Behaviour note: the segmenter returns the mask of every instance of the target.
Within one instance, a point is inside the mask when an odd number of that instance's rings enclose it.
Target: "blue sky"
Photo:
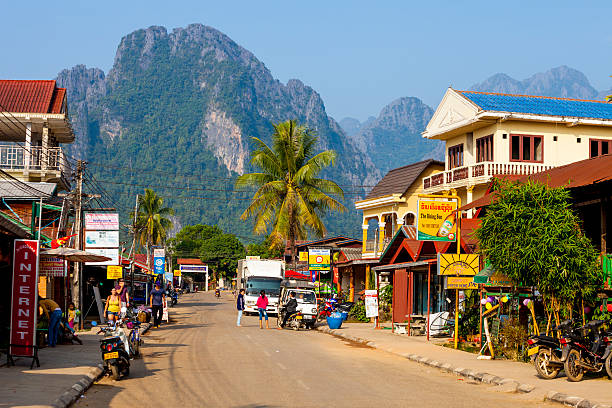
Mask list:
[[[612,89],[612,33],[609,29],[612,1],[524,1],[504,2],[478,1],[264,1],[211,1],[200,0],[148,1],[134,0],[95,2],[78,0],[68,1],[59,0],[51,8],[48,1],[11,2],[2,6],[1,45],[0,79],[52,79],[61,69],[80,64],[110,70],[120,37],[134,30],[154,25],[162,25],[170,29],[197,22],[215,27],[252,52],[284,83],[291,78],[298,78],[321,93],[329,114],[338,119],[349,116],[363,120],[378,113],[384,105],[401,96],[417,96],[435,108],[447,86],[463,89],[498,72],[504,72],[518,79],[561,65],[567,65],[585,73],[596,89]]]

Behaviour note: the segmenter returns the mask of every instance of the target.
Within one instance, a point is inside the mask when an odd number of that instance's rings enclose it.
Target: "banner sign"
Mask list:
[[[155,248],[153,251],[154,273],[157,274],[163,274],[165,271],[165,249],[161,248]]]
[[[317,272],[316,270],[312,270],[310,271],[311,277],[311,279],[313,283],[316,282]]]
[[[304,252],[299,252],[299,261],[302,262],[308,262],[308,252],[302,251]]]
[[[477,274],[479,270],[479,255],[471,254],[446,254],[438,253],[438,275],[463,276],[473,276]]]
[[[334,267],[333,270],[333,281],[334,283],[338,283],[339,281],[339,269],[336,267]]]
[[[377,290],[365,290],[365,297],[364,301],[365,303],[365,307],[366,317],[378,317],[378,294]]]
[[[474,282],[472,277],[468,277],[448,276],[447,281],[447,289],[456,289],[465,290],[474,289],[478,289],[478,284]]]
[[[101,255],[112,259],[108,261],[98,262],[85,262],[86,265],[102,266],[111,265],[119,265],[119,248],[91,248],[86,251],[94,254]]]
[[[182,273],[203,273],[208,274],[208,265],[181,265],[180,264],[179,269]]]
[[[417,229],[417,240],[428,241],[435,241],[454,242],[456,239],[457,200],[449,201],[443,198],[438,199],[432,198],[422,198],[418,200]]]
[[[330,249],[316,248],[309,248],[309,270],[329,270],[331,265],[330,258]]]
[[[66,277],[66,263],[63,259],[50,256],[46,255],[40,255],[40,268],[39,275],[49,277]]]
[[[85,230],[119,230],[119,217],[118,213],[85,213],[84,222],[85,220]]]
[[[173,275],[174,273],[174,277],[181,277],[181,270],[174,270]]]
[[[39,240],[15,240],[13,256],[13,275],[11,321],[10,326],[10,347],[9,354],[18,356],[35,357],[36,335],[36,330],[38,310],[37,293],[39,257]]]
[[[85,244],[86,248],[115,248],[119,246],[119,231],[85,231]]]
[[[166,272],[165,271],[164,276],[166,280],[166,281],[170,282],[174,281],[173,280],[174,275],[173,272]]]
[[[120,266],[113,265],[109,265],[108,267],[107,265],[107,279],[112,280],[119,279],[123,277],[123,268]]]

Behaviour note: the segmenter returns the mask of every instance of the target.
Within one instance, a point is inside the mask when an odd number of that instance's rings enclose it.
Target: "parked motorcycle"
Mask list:
[[[219,289],[215,289],[215,296],[218,298],[220,298],[220,291]]]
[[[532,360],[539,376],[544,379],[555,379],[563,366],[564,361],[562,355],[562,348],[558,337],[542,335],[533,335],[527,341],[528,347],[528,355]],[[561,334],[567,333],[571,328],[572,324],[572,320],[567,320],[552,328],[552,330]]]
[[[168,302],[171,307],[177,304],[178,302],[178,294],[176,290],[169,290],[171,291],[167,291],[167,297],[168,297],[170,301]]]
[[[573,382],[577,382],[582,380],[586,372],[600,372],[604,370],[612,380],[611,354],[612,356],[612,333],[601,330],[601,326],[606,322],[602,320],[594,320],[581,327],[577,330],[569,332],[568,334],[560,339],[560,343],[563,347],[564,369],[569,380]]]
[[[103,332],[105,335],[104,339],[100,339],[100,347],[105,368],[107,372],[110,372],[111,376],[114,380],[119,380],[123,376],[129,375],[130,362],[129,347],[127,343],[127,339],[123,331],[119,332],[117,331],[122,329],[110,327],[100,329],[99,333]]]

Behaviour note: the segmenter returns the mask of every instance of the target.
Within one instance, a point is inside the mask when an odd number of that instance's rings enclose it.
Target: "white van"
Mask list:
[[[304,284],[292,284],[287,281],[282,282],[279,300],[279,308],[288,301],[290,292],[294,292],[298,305],[297,310],[302,313],[305,324],[307,328],[312,329],[316,321],[317,311],[317,303],[316,294],[313,289],[303,288]],[[281,314],[279,312],[277,325],[280,327],[282,320]]]

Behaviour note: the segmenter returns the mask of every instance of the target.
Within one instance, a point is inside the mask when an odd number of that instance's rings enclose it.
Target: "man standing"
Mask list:
[[[162,318],[163,308],[165,304],[165,291],[161,290],[161,286],[159,282],[155,282],[155,289],[151,291],[150,300],[150,306],[152,310],[153,314],[154,323],[154,327],[158,328]]]
[[[129,307],[129,290],[125,283],[123,278],[120,278],[117,285],[115,287],[119,296],[121,301],[121,305],[120,312],[121,317],[124,317],[127,311],[127,307]]]
[[[59,326],[62,315],[61,309],[57,303],[50,299],[44,299],[39,296],[39,305],[41,308],[49,323],[48,330],[48,340],[50,348],[56,346],[59,334]]]
[[[289,299],[285,305],[285,312],[281,326],[279,329],[282,329],[285,325],[290,316],[294,314],[297,310],[297,301],[295,298],[295,292],[290,292],[290,296]]]
[[[237,299],[237,311],[238,309],[237,326],[240,327],[241,325],[241,319],[244,309],[245,311],[245,305],[244,296],[245,290],[241,288],[238,296]]]

